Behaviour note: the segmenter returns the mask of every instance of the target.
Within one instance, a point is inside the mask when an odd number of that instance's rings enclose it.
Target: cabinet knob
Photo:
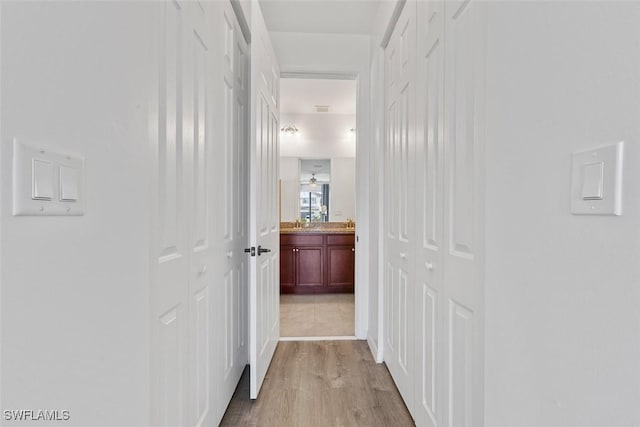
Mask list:
[[[402,259],[406,259],[406,254],[404,253],[400,253],[400,258]]]
[[[352,252],[355,252],[355,248],[352,248]]]
[[[433,263],[432,263],[428,261],[425,264],[427,270],[432,271],[434,268]]]

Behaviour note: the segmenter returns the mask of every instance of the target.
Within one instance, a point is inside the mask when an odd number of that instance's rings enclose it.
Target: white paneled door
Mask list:
[[[211,92],[212,36],[208,30],[206,10],[184,1],[181,5],[183,17],[183,34],[182,43],[184,50],[182,57],[182,76],[181,101],[178,106],[182,118],[181,122],[184,150],[183,165],[184,186],[187,197],[182,222],[186,225],[189,260],[187,313],[186,358],[187,387],[184,391],[187,402],[186,421],[188,426],[201,426],[213,422],[215,409],[211,404],[214,361],[212,328],[213,298],[216,292],[213,271],[215,271],[214,225],[211,166],[212,122],[209,116],[212,100]]]
[[[445,53],[444,36],[444,2],[417,2],[417,66],[416,139],[416,194],[417,198],[415,283],[417,292],[414,301],[416,309],[415,326],[416,347],[415,356],[415,415],[416,425],[434,427],[441,425],[445,374],[443,361],[445,340],[443,317],[444,280],[443,273],[444,230],[443,226],[444,200],[444,58]]]
[[[266,27],[257,2],[252,13],[251,84],[251,136],[250,155],[251,163],[250,234],[252,255],[250,269],[250,326],[249,354],[250,364],[250,397],[256,399],[279,339],[279,225],[278,202],[279,114],[279,69]]]
[[[384,277],[385,361],[411,412],[413,404],[414,372],[414,305],[415,285],[413,281],[414,258],[415,178],[414,174],[415,138],[414,120],[415,108],[415,3],[413,8],[405,7],[398,21],[385,53],[385,71],[388,77],[386,88],[386,114],[387,126],[385,142],[385,192],[385,254],[386,261]]]
[[[218,57],[219,66],[216,84],[218,99],[215,115],[219,123],[216,142],[215,165],[218,172],[217,198],[218,230],[217,241],[222,244],[219,258],[221,275],[218,290],[217,318],[220,332],[218,344],[221,376],[219,380],[221,393],[221,400],[225,405],[231,398],[248,360],[248,272],[249,260],[244,251],[248,241],[247,213],[248,195],[248,132],[246,128],[248,112],[248,49],[230,2],[217,2],[222,10],[215,15],[216,22],[212,27],[217,29]]]
[[[409,0],[405,5],[385,52],[385,100],[387,133],[385,147],[385,196],[384,359],[406,403],[418,426],[481,426],[483,422],[483,271],[484,183],[483,179],[484,105],[485,5],[478,0],[425,2]]]
[[[151,301],[152,323],[151,355],[152,371],[152,425],[169,427],[218,425],[247,361],[247,260],[243,252],[247,239],[245,203],[248,198],[246,115],[247,95],[247,49],[232,11],[225,3],[169,0],[158,4],[162,41],[158,59],[159,65],[157,127],[156,209],[152,220],[154,232]]]
[[[190,340],[189,335],[190,312],[189,287],[191,276],[190,254],[194,248],[187,217],[191,215],[191,202],[189,179],[191,175],[190,158],[193,154],[193,123],[186,119],[182,107],[185,101],[194,95],[187,93],[185,70],[191,67],[184,62],[191,60],[187,52],[192,47],[185,23],[190,23],[188,6],[181,1],[164,3],[162,28],[163,40],[160,58],[158,145],[156,228],[158,232],[153,250],[156,263],[152,296],[152,424],[163,427],[187,426],[190,413],[188,394],[192,387],[188,361]]]
[[[447,404],[444,419],[449,426],[481,426],[483,422],[483,319],[484,305],[483,293],[484,237],[484,93],[485,81],[484,64],[485,52],[486,4],[481,1],[445,1],[445,36],[446,44],[445,67],[445,131],[444,228],[445,232],[444,251],[445,302],[444,313],[446,337],[445,363]]]

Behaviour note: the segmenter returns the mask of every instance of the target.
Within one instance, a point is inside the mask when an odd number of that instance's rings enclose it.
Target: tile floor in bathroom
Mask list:
[[[354,310],[355,305],[354,294],[319,294],[307,295],[285,294],[280,296],[280,337],[351,336],[355,335]]]

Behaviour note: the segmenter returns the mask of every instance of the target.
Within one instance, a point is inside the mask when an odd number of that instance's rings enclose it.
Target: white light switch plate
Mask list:
[[[13,168],[13,214],[17,216],[47,216],[51,215],[60,216],[78,216],[84,214],[84,161],[82,157],[68,155],[51,151],[47,148],[27,145],[14,139]]]
[[[571,210],[572,214],[591,215],[622,215],[622,193],[623,141],[615,144],[573,153],[571,195]]]

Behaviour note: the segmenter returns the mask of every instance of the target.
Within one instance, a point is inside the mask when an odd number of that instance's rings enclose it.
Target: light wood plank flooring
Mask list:
[[[305,295],[285,294],[280,296],[280,336],[289,337],[355,336],[355,303],[354,294],[323,294]]]
[[[248,368],[244,373],[220,426],[311,427],[340,426],[389,426],[398,427],[414,425],[385,365],[375,363],[365,341],[293,341],[279,343],[258,399],[254,401],[249,400]]]

